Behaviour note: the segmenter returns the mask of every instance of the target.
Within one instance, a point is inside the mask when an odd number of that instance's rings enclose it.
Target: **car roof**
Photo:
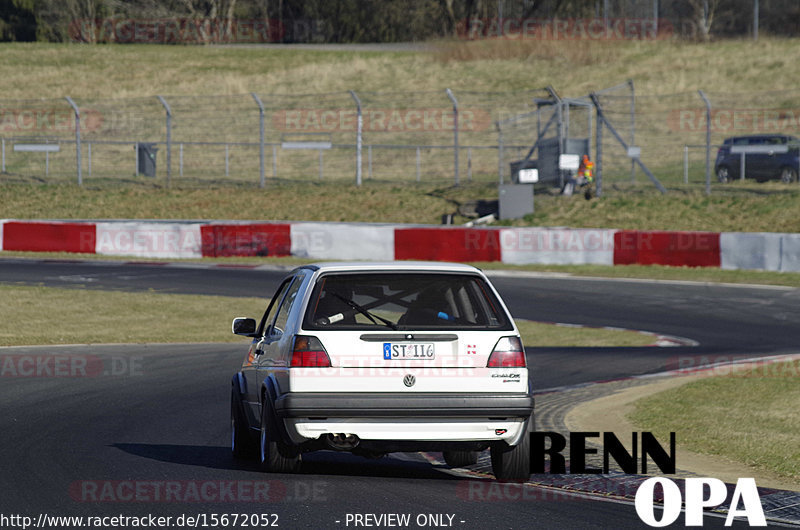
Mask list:
[[[737,139],[752,138],[771,138],[776,137],[789,138],[796,139],[796,137],[787,134],[777,133],[759,133],[761,134],[740,135],[726,138],[725,141]]]
[[[322,262],[306,265],[298,268],[310,269],[320,273],[327,272],[385,272],[389,271],[404,272],[440,272],[473,273],[482,274],[480,270],[475,267],[466,264],[445,262],[413,261],[393,261],[389,262]]]

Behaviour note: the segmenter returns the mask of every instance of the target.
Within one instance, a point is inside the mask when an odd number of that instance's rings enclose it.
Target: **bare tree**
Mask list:
[[[693,14],[692,17],[696,26],[697,36],[704,41],[708,41],[710,38],[712,24],[721,0],[686,0]]]
[[[204,42],[208,43],[218,40],[230,39],[237,0],[180,0],[181,4],[190,17],[195,18],[204,18],[211,19],[212,22],[221,19],[224,23],[221,34],[214,36],[212,32],[207,32],[202,35]]]

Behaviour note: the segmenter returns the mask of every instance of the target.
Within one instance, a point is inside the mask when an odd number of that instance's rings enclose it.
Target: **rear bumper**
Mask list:
[[[534,408],[534,399],[531,395],[519,393],[462,394],[442,393],[287,393],[277,398],[273,406],[278,418],[425,418],[446,417],[499,419],[500,418],[529,418]]]

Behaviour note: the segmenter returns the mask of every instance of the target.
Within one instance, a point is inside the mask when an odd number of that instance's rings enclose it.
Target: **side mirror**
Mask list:
[[[254,318],[250,318],[238,317],[233,320],[232,325],[232,331],[234,334],[248,337],[254,337],[256,333],[257,324]]]

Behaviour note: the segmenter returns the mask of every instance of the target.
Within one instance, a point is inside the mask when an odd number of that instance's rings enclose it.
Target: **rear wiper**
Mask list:
[[[353,301],[342,296],[337,293],[332,294],[366,317],[374,324],[378,325],[375,319],[380,320],[385,325],[393,330],[397,331],[398,329],[396,324],[384,318],[374,314],[365,308]]]

